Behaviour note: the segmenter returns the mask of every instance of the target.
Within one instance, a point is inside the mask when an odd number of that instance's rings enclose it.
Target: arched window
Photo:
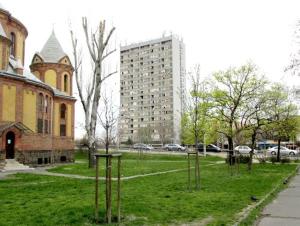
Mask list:
[[[48,132],[51,133],[52,133],[52,128],[51,130],[52,126],[51,128],[52,123],[51,125],[52,119],[52,101],[51,97],[49,97],[48,106],[48,115],[47,113],[48,120],[48,124],[49,124],[48,128]]]
[[[66,136],[66,110],[67,112],[66,106],[65,104],[61,104],[60,107],[60,136]]]
[[[39,93],[37,102],[38,108],[37,106],[38,111],[37,114],[38,112],[37,119],[37,132],[39,133],[43,133],[44,126],[43,125],[43,121],[44,105],[44,97],[42,93]]]
[[[67,92],[68,90],[68,76],[66,73],[64,76],[64,92]]]
[[[48,113],[48,97],[46,94],[45,103],[45,113]]]
[[[48,97],[46,94],[44,107],[45,111],[45,117],[44,122],[45,132],[46,134],[49,133],[48,119],[48,115],[49,101]]]
[[[65,119],[66,113],[66,105],[65,104],[61,104],[60,113],[60,117],[61,119]]]
[[[15,52],[16,42],[16,37],[14,33],[12,31],[10,35],[11,37],[10,38],[11,42],[10,51],[10,55],[15,56]]]

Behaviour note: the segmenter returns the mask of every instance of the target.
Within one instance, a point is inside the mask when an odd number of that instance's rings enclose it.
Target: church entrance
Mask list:
[[[14,159],[14,156],[15,152],[14,154],[15,138],[15,134],[12,132],[8,132],[6,135],[6,159]]]

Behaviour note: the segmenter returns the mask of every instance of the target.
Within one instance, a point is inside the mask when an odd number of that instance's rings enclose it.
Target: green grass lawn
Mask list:
[[[210,219],[209,225],[231,225],[235,222],[237,213],[251,203],[250,196],[255,195],[260,199],[269,192],[287,176],[295,170],[296,165],[255,164],[252,173],[246,172],[246,166],[242,164],[240,175],[230,176],[227,166],[223,164],[210,165],[220,159],[213,157],[209,157],[205,159],[201,158],[201,191],[187,192],[187,175],[186,171],[136,178],[122,182],[122,218],[123,225],[161,225],[178,224],[190,222],[200,222],[204,219]],[[94,208],[94,181],[59,177],[28,174],[17,174],[0,181],[0,225],[95,225],[93,220]],[[135,155],[125,154],[123,159],[124,175],[132,175],[141,174],[141,169],[145,163],[147,171],[152,170],[156,171],[168,169],[178,169],[186,167],[186,161],[183,156],[161,156],[155,155],[147,156],[138,163]],[[104,188],[103,180],[100,184],[101,217],[103,216],[104,206]],[[73,167],[84,163],[60,166],[57,172],[65,172],[63,167]],[[66,171],[69,173],[80,172],[80,169],[76,167]],[[93,173],[86,171],[81,175],[93,175]],[[129,169],[132,163],[133,168]]]
[[[150,154],[144,153],[142,157],[137,154],[123,153],[121,164],[121,176],[124,177],[131,176],[139,174],[145,174],[171,170],[178,169],[187,169],[187,155],[166,155]],[[88,165],[87,158],[86,154],[80,153],[76,153],[76,160],[74,164],[63,165],[47,170],[50,172],[69,174],[73,174],[87,176],[95,176],[95,170],[87,167]],[[202,160],[201,158],[201,164],[205,165],[214,163],[218,160],[223,160],[217,157],[210,156]],[[99,164],[100,172],[100,176],[105,176],[105,159],[101,158]],[[117,175],[117,163],[116,159],[113,159],[112,164],[113,164],[112,171],[113,176],[116,177]]]

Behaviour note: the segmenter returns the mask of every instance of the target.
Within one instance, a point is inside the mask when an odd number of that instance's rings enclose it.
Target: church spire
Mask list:
[[[54,27],[50,36],[42,49],[40,53],[44,61],[45,62],[52,63],[56,63],[66,55],[63,50],[57,38],[56,37],[54,30]]]

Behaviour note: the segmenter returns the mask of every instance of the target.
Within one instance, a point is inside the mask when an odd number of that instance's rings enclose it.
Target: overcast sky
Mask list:
[[[161,37],[164,32],[168,34],[172,32],[182,37],[186,46],[186,66],[188,70],[196,63],[200,63],[203,75],[209,75],[215,71],[225,69],[231,66],[238,66],[250,60],[257,64],[262,72],[271,79],[278,80],[284,76],[283,70],[289,63],[292,50],[292,40],[296,22],[300,17],[300,1],[285,0],[279,1],[273,0],[208,0],[204,1],[198,0],[193,1],[157,0],[146,1],[140,0],[108,0],[104,1],[100,0],[69,1],[55,0],[44,1],[28,0],[24,1],[18,0],[0,0],[2,4],[11,14],[22,22],[27,28],[29,33],[26,43],[26,60],[25,67],[28,67],[34,53],[40,51],[54,27],[56,34],[66,53],[72,58],[69,30],[70,22],[77,33],[81,33],[81,17],[86,15],[94,26],[101,19],[106,19],[108,25],[114,25],[116,29],[116,45],[144,41],[149,39]],[[117,75],[109,81],[118,87],[119,81],[119,75]],[[113,64],[119,65],[117,54]],[[77,101],[77,109],[82,108]]]

